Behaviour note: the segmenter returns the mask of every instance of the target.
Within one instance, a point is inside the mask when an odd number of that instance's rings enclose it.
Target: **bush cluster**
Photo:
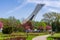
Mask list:
[[[5,34],[11,34],[13,32],[13,28],[11,27],[3,27],[2,33]]]

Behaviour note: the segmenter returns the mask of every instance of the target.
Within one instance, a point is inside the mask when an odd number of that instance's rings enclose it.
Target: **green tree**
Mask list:
[[[38,28],[42,26],[45,30],[46,26],[46,23],[44,22],[33,21],[33,23],[32,23],[35,28]]]
[[[9,26],[13,27],[13,31],[15,32],[19,29],[16,28],[21,27],[18,25],[22,23],[20,23],[20,20],[19,20],[14,17],[11,16],[8,18],[10,26],[9,24]]]
[[[53,31],[57,31],[57,33],[60,29],[60,13],[53,12],[50,12],[46,13],[42,16],[45,18],[41,19],[48,24],[52,25],[52,29]]]

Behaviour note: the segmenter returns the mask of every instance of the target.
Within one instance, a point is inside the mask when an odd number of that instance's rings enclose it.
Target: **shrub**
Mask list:
[[[59,32],[60,32],[60,22],[56,21],[57,22],[52,22],[52,31]]]
[[[24,32],[24,28],[23,27],[19,27],[18,30],[20,32]]]
[[[2,33],[5,34],[11,34],[13,32],[12,27],[3,27]]]

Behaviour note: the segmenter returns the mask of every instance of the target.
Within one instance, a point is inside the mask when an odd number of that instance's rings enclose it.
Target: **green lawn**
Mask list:
[[[60,37],[60,33],[56,33],[51,37]]]
[[[31,39],[37,36],[47,35],[45,34],[47,33],[28,33],[28,37],[27,40],[33,40]]]
[[[53,38],[49,37],[48,36],[47,40],[53,40]]]
[[[26,37],[26,34],[24,33],[16,33],[8,34],[4,34],[0,33],[0,40],[6,39],[9,38],[13,38],[21,36],[22,37]]]
[[[22,33],[18,32],[20,33],[16,33],[8,34],[4,34],[0,33],[0,40],[6,39],[9,38],[13,38],[18,36],[16,35],[19,35],[23,37],[26,37],[26,40],[33,40],[31,39],[37,36],[46,35],[46,33],[28,33],[28,37],[26,34],[27,33]],[[11,35],[15,35],[16,36],[11,36]]]
[[[60,33],[55,33],[55,34],[47,38],[47,40],[53,40],[53,38],[60,38]]]

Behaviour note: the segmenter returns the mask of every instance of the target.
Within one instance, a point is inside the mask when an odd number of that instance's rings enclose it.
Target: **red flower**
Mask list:
[[[0,24],[0,29],[3,27],[3,23],[1,21]]]
[[[48,30],[52,29],[51,28],[51,26],[47,25],[46,28]]]

